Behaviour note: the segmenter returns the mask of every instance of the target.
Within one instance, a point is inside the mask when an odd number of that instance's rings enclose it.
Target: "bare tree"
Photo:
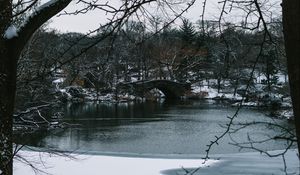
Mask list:
[[[38,0],[32,0],[28,1],[22,0],[15,1],[7,0],[0,0],[0,156],[0,170],[3,174],[8,175],[12,174],[13,146],[12,138],[13,114],[15,105],[15,101],[17,66],[18,60],[24,48],[36,30],[66,7],[72,0],[52,0],[40,6]],[[288,69],[295,120],[296,131],[298,146],[300,148],[300,87],[300,62],[298,58],[300,54],[299,44],[300,38],[300,24],[298,18],[300,14],[300,2],[297,0],[283,0],[283,9],[284,31],[285,43],[288,62]],[[196,2],[191,0],[184,9],[178,13],[171,7],[178,2],[163,0],[139,0],[133,1],[129,0],[123,1],[119,7],[115,7],[107,3],[103,3],[96,1],[88,2],[83,0],[79,0],[79,3],[84,4],[84,7],[69,13],[63,13],[66,15],[84,14],[91,10],[101,10],[113,15],[108,23],[103,26],[109,28],[108,34],[118,30],[132,15],[138,20],[140,16],[135,14],[142,14],[147,17],[152,17],[151,13],[143,6],[152,3],[156,3],[165,12],[169,11],[174,12],[174,20]],[[219,21],[221,25],[222,16],[233,8],[240,8],[243,4],[245,8],[241,9],[248,11],[245,20],[247,25],[242,27],[252,30],[264,28],[264,38],[271,38],[268,31],[267,23],[264,18],[264,13],[258,0],[238,1],[225,0],[221,2],[222,6]],[[78,56],[82,54],[102,40],[102,38],[98,38],[91,44],[84,49],[80,50],[77,54],[62,63],[66,63]],[[248,17],[253,14],[258,18],[256,23],[248,23]],[[90,31],[87,35],[95,33],[100,29]],[[222,137],[217,137],[216,141],[211,143],[216,143]],[[219,25],[220,31],[223,26]],[[163,7],[163,3],[168,5]],[[203,2],[205,7],[206,1]],[[229,10],[225,8],[229,6]]]
[[[18,60],[24,48],[36,30],[71,3],[71,0],[51,0],[44,4],[39,6],[40,2],[39,0],[28,0],[30,1],[20,0],[15,1],[7,0],[1,0],[0,3],[0,134],[0,163],[0,169],[3,174],[8,175],[12,174],[13,152],[13,148],[12,135],[14,104],[16,88],[16,84],[17,66]],[[187,10],[194,2],[194,0],[188,3],[186,7],[180,10],[180,13],[176,13],[172,6],[182,1],[154,0],[141,0],[133,1],[131,0],[121,1],[120,6],[115,7],[109,3],[96,1],[87,1],[81,0],[77,1],[84,6],[71,13],[66,12],[63,14],[70,15],[84,14],[91,10],[100,10],[112,15],[108,23],[100,27],[109,29],[107,34],[109,34],[120,28],[128,19],[128,18],[133,16],[138,19],[142,15],[146,17],[150,17],[152,13],[143,6],[154,2],[162,11],[169,11],[174,12],[174,17],[175,19]],[[60,66],[71,61],[72,60],[82,54],[102,40],[101,36],[91,44],[69,59],[63,62]],[[97,32],[100,28],[88,32],[89,35]],[[167,4],[165,6],[161,4]]]
[[[243,149],[246,148],[255,150],[264,153],[269,156],[273,157],[278,156],[282,156],[283,158],[287,150],[291,147],[294,142],[297,142],[298,146],[298,150],[300,150],[300,109],[299,105],[300,103],[300,63],[299,59],[300,51],[299,40],[300,42],[300,23],[297,19],[300,14],[300,1],[293,1],[283,0],[282,7],[283,5],[283,21],[285,45],[288,68],[289,81],[293,106],[295,121],[295,125],[296,135],[292,132],[287,135],[276,136],[265,140],[257,141],[252,140],[250,136],[247,141],[249,142],[241,143],[234,142],[233,144]],[[226,0],[219,3],[222,4],[219,20],[219,30],[222,34],[222,23],[223,15],[235,8],[242,10],[246,13],[244,23],[241,27],[245,30],[249,30],[251,32],[256,30],[262,33],[262,39],[258,45],[259,47],[259,51],[256,57],[256,60],[253,66],[249,80],[252,79],[256,64],[263,55],[264,48],[267,45],[275,45],[274,41],[269,29],[268,22],[266,19],[267,13],[263,7],[263,3],[259,0],[237,1]],[[274,155],[272,155],[265,151],[261,150],[254,146],[254,144],[266,142],[273,139],[286,140],[288,144],[287,148],[281,153]],[[234,115],[228,117],[229,121],[226,125],[223,133],[215,137],[207,146],[208,147],[206,157],[209,158],[209,153],[213,145],[217,145],[224,136],[233,132],[236,132],[240,129],[233,129],[234,124],[234,120],[237,116],[242,106],[242,102]],[[287,131],[287,129],[280,125],[272,123],[253,123],[243,124],[241,128],[247,127],[254,124],[265,125],[276,128],[280,128],[285,131]],[[255,19],[250,20],[254,13]],[[246,89],[248,90],[249,86],[249,81],[248,84]]]

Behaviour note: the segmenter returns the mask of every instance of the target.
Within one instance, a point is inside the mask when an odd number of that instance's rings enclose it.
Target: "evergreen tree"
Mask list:
[[[182,40],[186,43],[184,44],[192,44],[192,43],[195,39],[196,33],[195,28],[191,22],[187,19],[183,19],[182,21],[183,23],[180,27],[180,31]]]

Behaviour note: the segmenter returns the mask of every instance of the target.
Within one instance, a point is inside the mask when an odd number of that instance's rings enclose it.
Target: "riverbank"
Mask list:
[[[289,120],[293,120],[293,114],[291,98],[283,92],[279,90],[269,91],[265,91],[265,85],[259,84],[255,85],[255,87],[249,88],[247,95],[243,95],[245,89],[240,89],[236,91],[230,87],[224,88],[220,90],[217,89],[216,85],[212,84],[210,85],[204,82],[200,83],[195,83],[191,85],[191,90],[182,97],[182,99],[203,100],[214,100],[235,107],[241,105],[245,107],[264,108],[269,108],[272,112],[272,116],[281,118],[285,118]],[[59,95],[60,100],[64,102],[78,103],[79,102],[98,102],[115,103],[113,104],[122,103],[126,103],[132,101],[162,101],[166,98],[163,93],[157,89],[154,89],[147,93],[146,97],[144,98],[125,92],[116,94],[112,91],[108,92],[96,92],[95,89],[89,89],[83,88],[79,86],[69,86],[69,87],[58,89]],[[209,81],[213,82],[212,80]]]
[[[226,154],[212,155],[210,160],[208,160],[204,165],[202,159],[192,159],[174,158],[170,157],[166,158],[130,157],[123,157],[104,155],[86,155],[72,154],[68,157],[55,156],[44,152],[34,152],[21,150],[18,155],[29,160],[32,165],[47,173],[55,175],[80,175],[85,174],[94,175],[98,174],[107,175],[175,175],[184,175],[200,167],[200,169],[193,174],[196,175],[230,175],[253,174],[257,175],[264,174],[299,174],[299,160],[297,154],[297,150],[288,150],[285,155],[285,159],[287,167],[285,168],[282,157],[278,157],[272,158],[257,152]],[[15,160],[14,163],[14,175],[31,175],[35,174],[32,168],[22,162]],[[279,151],[270,151],[269,154],[277,154],[283,151],[277,150]]]

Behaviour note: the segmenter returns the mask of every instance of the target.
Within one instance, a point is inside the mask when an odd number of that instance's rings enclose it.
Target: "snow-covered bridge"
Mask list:
[[[132,93],[143,97],[145,93],[155,88],[160,90],[164,94],[167,99],[174,99],[179,98],[185,95],[185,93],[190,91],[192,86],[188,83],[181,83],[169,80],[149,80],[145,81],[139,81],[127,83],[120,83],[117,88],[129,90]]]

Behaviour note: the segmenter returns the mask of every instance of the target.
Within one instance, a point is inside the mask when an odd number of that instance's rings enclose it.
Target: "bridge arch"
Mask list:
[[[164,93],[166,99],[176,99],[180,98],[185,95],[188,90],[189,92],[191,88],[190,84],[186,83],[181,83],[173,81],[167,80],[150,80],[148,81],[140,81],[128,83],[124,83],[119,86],[119,87],[124,88],[124,87],[128,89],[129,88],[132,93],[139,96],[143,97],[145,93],[150,91],[155,88],[159,90],[163,93]]]

